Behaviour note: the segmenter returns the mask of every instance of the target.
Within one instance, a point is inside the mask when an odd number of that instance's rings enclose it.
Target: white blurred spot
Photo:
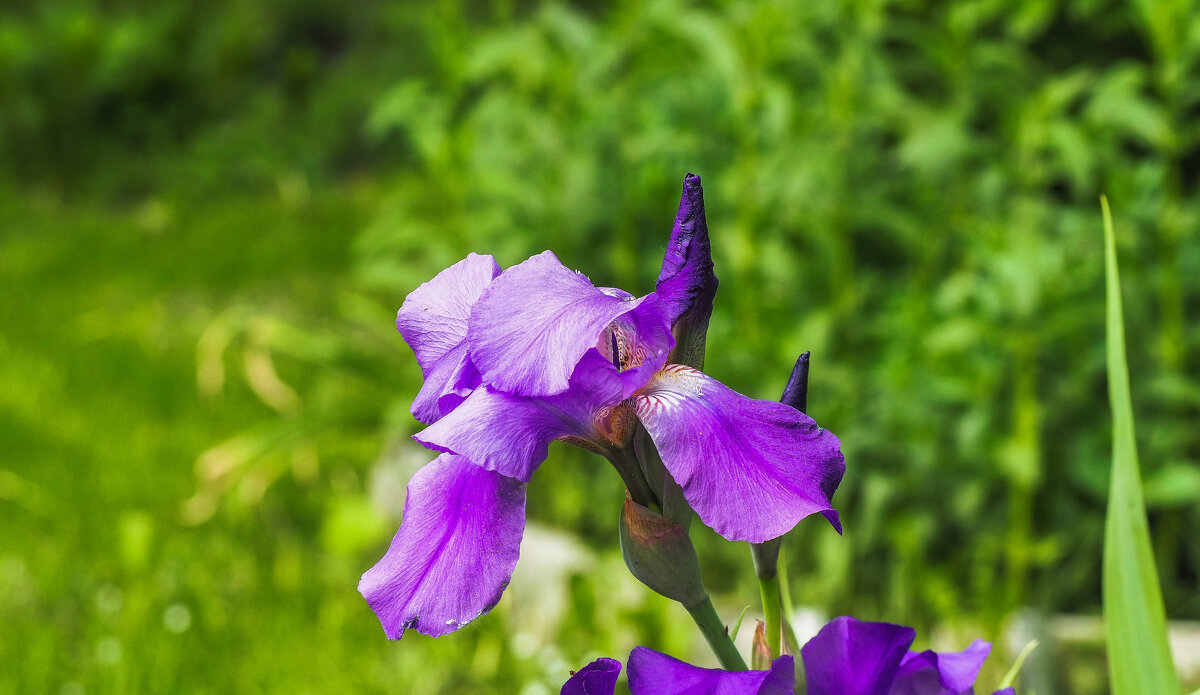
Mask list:
[[[116,637],[110,636],[102,639],[97,643],[96,650],[96,655],[99,662],[104,664],[113,665],[120,663],[123,651],[121,641]]]
[[[123,602],[123,595],[121,591],[117,586],[111,584],[107,584],[98,589],[95,600],[97,607],[101,612],[108,614],[116,614],[120,609]]]
[[[521,659],[527,659],[533,656],[536,652],[539,646],[539,641],[537,637],[529,632],[522,631],[514,633],[511,639],[511,647],[514,655]]]
[[[181,603],[173,603],[166,608],[163,615],[163,623],[166,630],[176,634],[182,633],[190,628],[192,621],[192,616],[190,611],[187,606]]]

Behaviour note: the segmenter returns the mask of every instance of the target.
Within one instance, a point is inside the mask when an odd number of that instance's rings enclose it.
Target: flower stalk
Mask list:
[[[751,550],[759,586],[765,622],[764,630],[765,642],[772,659],[781,655],[781,645],[785,621],[781,599],[781,585],[778,570],[778,561],[782,544],[782,536],[762,543],[751,544]],[[809,372],[810,352],[806,351],[799,356],[781,398],[781,402],[803,413],[806,409]]]
[[[703,601],[695,606],[685,607],[698,627],[721,664],[722,668],[728,671],[747,671],[748,667],[730,637],[728,631],[717,614],[710,598],[706,595]]]

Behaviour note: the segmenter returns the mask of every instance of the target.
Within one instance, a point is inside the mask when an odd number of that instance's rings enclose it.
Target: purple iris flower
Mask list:
[[[644,647],[636,647],[629,656],[629,684],[632,695],[793,695],[794,663],[792,655],[785,655],[776,659],[769,670],[736,672],[697,667]],[[572,674],[561,690],[561,695],[613,695],[621,666],[620,662],[610,658],[600,658]]]
[[[656,291],[639,298],[616,288],[598,288],[546,251],[502,272],[491,256],[470,255],[412,292],[398,312],[397,327],[416,354],[426,380],[411,409],[427,427],[413,438],[442,454],[410,481],[403,523],[384,559],[363,576],[359,589],[395,640],[409,627],[433,636],[449,633],[495,605],[515,566],[524,525],[524,485],[547,456],[550,442],[562,440],[604,455],[628,475],[634,430],[640,424],[654,441],[663,464],[701,520],[727,539],[760,542],[781,536],[809,514],[822,513],[841,531],[830,501],[845,470],[839,440],[806,415],[782,403],[747,398],[692,367],[670,361],[703,362],[703,338],[716,290],[699,177],[689,174]]]
[[[932,651],[914,652],[908,650],[916,635],[912,628],[885,623],[860,621],[850,617],[839,617],[824,626],[801,650],[810,695],[970,695],[982,664],[990,652],[991,644],[977,639],[962,652],[940,654]],[[1004,689],[994,695],[1012,695],[1012,689]]]
[[[907,651],[916,635],[912,628],[884,623],[865,622],[843,616],[830,622],[801,649],[808,695],[971,695],[979,671],[992,645],[979,639],[961,652],[941,654],[932,651],[916,652]],[[794,684],[792,656],[778,657],[768,671],[730,672],[693,666],[640,646],[631,653],[629,663],[629,683],[633,695],[713,694],[728,695],[792,695]],[[574,673],[561,690],[562,695],[613,695],[620,668],[619,662],[603,657]],[[992,695],[1014,695],[1012,688],[1005,688]]]

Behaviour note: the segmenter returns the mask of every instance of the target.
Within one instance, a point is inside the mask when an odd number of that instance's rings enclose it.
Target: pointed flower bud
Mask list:
[[[703,369],[706,336],[718,282],[714,273],[700,176],[689,173],[684,180],[681,201],[655,290],[668,308],[676,344],[670,358],[671,363],[687,365],[697,369]]]
[[[634,577],[656,592],[689,608],[701,604],[708,597],[701,580],[698,559],[686,527],[635,502],[627,493],[620,524],[620,541],[623,558]]]
[[[807,404],[807,395],[809,375],[810,351],[805,351],[798,358],[781,397],[780,402],[790,406],[801,412],[806,412]]]
[[[751,650],[751,661],[750,665],[752,670],[766,670],[770,668],[773,659],[772,658],[771,650],[767,644],[764,621],[756,620],[756,627],[753,636]]]

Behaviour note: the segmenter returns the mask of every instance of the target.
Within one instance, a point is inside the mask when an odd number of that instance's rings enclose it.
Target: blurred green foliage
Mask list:
[[[426,457],[407,437],[416,427],[406,410],[421,376],[391,321],[406,292],[470,251],[494,254],[506,266],[548,247],[600,284],[651,290],[686,170],[703,175],[720,287],[709,342],[708,371],[747,395],[776,398],[797,353],[813,350],[810,412],[843,439],[849,471],[837,498],[847,535],[804,523],[787,545],[793,596],[806,606],[943,630],[956,647],[978,632],[995,639],[1017,609],[1096,613],[1110,438],[1104,379],[1102,263],[1097,195],[1108,193],[1121,229],[1129,356],[1153,537],[1169,617],[1200,618],[1200,453],[1197,307],[1199,302],[1200,16],[1187,2],[1001,0],[862,2],[619,2],[612,6],[504,2],[173,2],[14,2],[0,10],[0,520],[0,669],[13,692],[555,692],[567,669],[644,643],[685,657],[701,647],[681,614],[628,582],[615,551],[620,480],[599,461],[561,446],[530,484],[531,532],[566,562],[558,611],[513,587],[494,614],[449,638],[388,644],[353,587],[395,530],[404,480]],[[729,620],[755,593],[745,550],[698,531],[696,540]],[[1101,668],[1050,670],[1047,692],[1098,692]],[[1008,668],[1000,652],[989,666],[993,683]]]

